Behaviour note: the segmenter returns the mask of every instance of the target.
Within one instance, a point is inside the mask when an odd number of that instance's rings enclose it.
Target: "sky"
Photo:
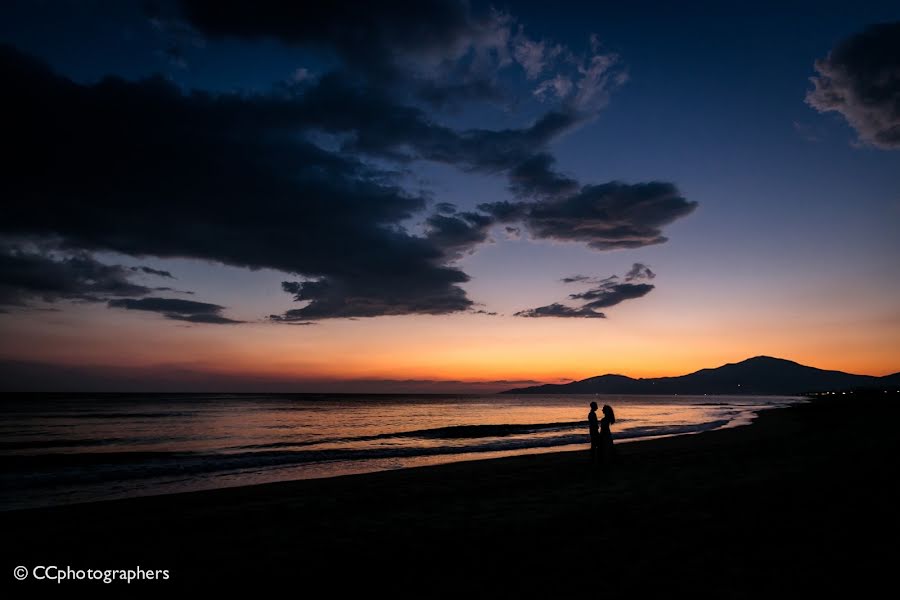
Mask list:
[[[608,373],[645,377],[678,375],[759,355],[777,356],[821,368],[881,376],[900,370],[900,10],[891,2],[706,3],[618,2],[575,3],[422,1],[413,12],[405,2],[213,2],[209,1],[107,2],[4,2],[0,8],[0,57],[6,102],[0,231],[0,376],[3,390],[106,391],[490,392],[535,382],[562,382]]]

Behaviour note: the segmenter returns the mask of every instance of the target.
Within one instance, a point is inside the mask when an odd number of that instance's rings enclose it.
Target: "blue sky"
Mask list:
[[[0,358],[97,367],[104,353],[80,360],[78,346],[112,347],[104,322],[128,323],[137,336],[153,327],[161,337],[154,356],[110,354],[109,362],[135,367],[189,359],[175,351],[190,338],[197,348],[228,336],[246,336],[305,355],[318,348],[337,357],[352,355],[351,347],[400,348],[391,368],[353,363],[353,376],[457,378],[516,377],[540,361],[536,354],[514,368],[505,357],[473,374],[469,360],[447,357],[447,328],[468,330],[495,353],[530,344],[572,348],[572,355],[550,361],[561,377],[616,369],[661,374],[706,361],[740,359],[744,349],[876,374],[898,370],[900,278],[895,275],[900,251],[900,150],[868,143],[841,112],[820,112],[806,101],[817,61],[869,25],[897,23],[900,11],[889,2],[827,3],[575,3],[512,2],[500,4],[472,3],[471,14],[495,16],[510,35],[562,48],[568,57],[531,79],[514,60],[500,61],[493,79],[503,90],[502,100],[462,102],[451,111],[416,104],[432,122],[456,131],[526,129],[555,106],[553,99],[536,100],[535,87],[558,71],[573,72],[592,56],[617,57],[611,73],[628,74],[624,82],[601,87],[608,100],[593,105],[589,115],[545,143],[557,173],[586,184],[669,182],[697,209],[664,224],[665,243],[598,251],[568,235],[536,235],[527,224],[515,225],[522,235],[509,235],[499,220],[489,227],[487,238],[446,263],[471,278],[461,286],[474,308],[425,316],[415,310],[318,321],[313,327],[290,327],[265,320],[299,306],[280,287],[288,279],[328,277],[327,273],[240,268],[185,250],[180,258],[162,257],[151,251],[122,252],[120,246],[86,248],[93,258],[107,265],[148,266],[175,274],[173,287],[192,292],[190,300],[216,303],[243,323],[212,334],[219,325],[179,323],[139,311],[122,311],[68,298],[40,298],[0,315],[0,329],[7,331]],[[210,34],[206,24],[186,18],[175,1],[150,14],[140,3],[10,2],[0,9],[0,39],[20,52],[44,61],[58,74],[86,87],[111,74],[135,82],[159,74],[183,90],[260,97],[279,93],[293,80],[303,85],[352,68],[339,42],[287,43],[276,35]],[[479,205],[512,199],[506,167],[491,169],[435,162],[421,155],[406,163],[384,155],[363,157],[365,164],[398,175],[397,184],[408,193],[425,195],[428,207],[395,224],[414,236],[426,236],[437,203],[453,203],[458,211],[479,211]],[[651,293],[607,308],[604,319],[523,319],[514,313],[562,302],[576,289],[559,281],[567,275],[622,276],[635,264],[648,265],[656,275]],[[422,351],[410,331],[443,348],[432,362],[403,358]],[[38,333],[41,340],[66,347],[50,353],[16,343]],[[320,368],[300,362],[290,374],[300,379],[320,376]],[[262,369],[244,356],[231,355],[235,370]],[[697,350],[667,364],[664,357],[680,354],[679,336]],[[710,341],[716,331],[736,341],[730,346]],[[606,340],[604,350],[585,350],[596,337]],[[74,329],[64,335],[52,323],[61,319]],[[349,157],[333,140],[322,147]],[[608,348],[629,348],[618,361]],[[39,305],[66,313],[30,310]],[[475,308],[498,315],[470,314]],[[842,347],[858,352],[850,360]]]

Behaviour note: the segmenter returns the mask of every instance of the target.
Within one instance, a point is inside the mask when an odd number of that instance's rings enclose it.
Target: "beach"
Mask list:
[[[0,411],[0,512],[153,495],[160,495],[383,471],[453,462],[578,449],[585,443],[587,407],[593,399],[616,406],[616,440],[626,442],[731,427],[751,421],[755,413],[799,401],[798,397],[753,396],[591,395],[462,395],[190,394],[78,394],[38,395],[4,395]]]
[[[9,573],[17,566],[53,565],[78,569],[167,569],[170,579],[132,582],[130,586],[212,585],[294,583],[303,590],[322,583],[326,589],[407,592],[429,596],[442,592],[586,589],[615,594],[701,592],[723,597],[756,597],[761,593],[793,594],[845,586],[861,589],[886,579],[896,551],[893,534],[897,496],[893,486],[898,443],[894,428],[899,413],[896,402],[877,395],[823,399],[762,412],[751,425],[617,446],[619,462],[599,474],[590,468],[587,450],[472,461],[375,473],[0,513],[4,542],[4,586],[38,587],[49,582],[15,581]]]

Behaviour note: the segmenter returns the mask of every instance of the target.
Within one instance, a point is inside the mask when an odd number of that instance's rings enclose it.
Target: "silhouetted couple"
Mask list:
[[[590,452],[592,464],[597,467],[611,464],[614,457],[613,443],[610,426],[615,423],[615,416],[612,408],[608,405],[604,405],[602,409],[603,417],[598,420],[597,413],[598,406],[596,402],[591,402],[588,418],[591,444]]]

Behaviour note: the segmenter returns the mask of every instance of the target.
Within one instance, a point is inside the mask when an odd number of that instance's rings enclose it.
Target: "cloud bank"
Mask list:
[[[95,260],[88,253],[80,252],[60,257],[47,251],[31,250],[17,246],[2,244],[0,248],[0,305],[15,306],[24,306],[35,301],[53,302],[61,300],[98,301],[109,297],[130,296],[141,296],[151,292],[151,288],[130,281],[131,269],[118,265],[106,265]]]
[[[225,307],[214,304],[181,299],[148,297],[137,299],[115,299],[108,302],[110,307],[159,313],[169,319],[194,323],[221,324],[233,324],[242,322],[223,317],[222,312]]]
[[[815,62],[815,69],[819,74],[811,78],[814,88],[806,95],[806,102],[820,112],[834,111],[840,113],[857,132],[860,142],[884,149],[900,149],[900,22],[873,25],[842,41],[826,57]]]
[[[93,303],[106,302],[109,307],[158,312],[168,318],[196,323],[227,324],[240,322],[225,317],[221,314],[225,307],[207,303],[176,299],[144,296],[160,291],[193,294],[168,287],[150,287],[136,283],[130,279],[135,273],[164,278],[174,278],[169,272],[142,266],[129,267],[101,263],[85,251],[63,252],[47,246],[0,244],[0,307],[28,307],[40,302],[52,303],[62,301]]]
[[[574,193],[537,202],[500,202],[483,204],[479,207],[502,222],[523,222],[534,238],[561,241],[582,242],[597,250],[641,247],[663,243],[668,240],[662,233],[663,227],[693,212],[698,203],[684,199],[673,184],[661,182],[629,185],[619,181],[598,185],[586,185]]]
[[[92,84],[76,83],[10,46],[0,46],[0,74],[7,86],[6,109],[15,116],[4,134],[12,156],[0,192],[15,201],[0,223],[0,237],[52,240],[67,253],[115,252],[136,257],[191,258],[251,269],[271,268],[289,275],[282,287],[301,306],[272,317],[275,322],[300,323],[323,319],[471,311],[475,305],[462,286],[470,279],[457,262],[486,241],[493,226],[501,226],[513,238],[524,228],[535,238],[584,243],[594,249],[633,248],[665,242],[662,228],[695,209],[672,184],[663,182],[584,184],[558,171],[550,146],[559,137],[593,119],[628,76],[616,54],[603,52],[595,39],[588,54],[578,56],[559,44],[530,38],[512,16],[495,10],[476,11],[463,1],[435,0],[419,3],[413,12],[404,2],[362,3],[341,1],[311,5],[267,1],[251,4],[182,0],[180,16],[152,17],[196,39],[270,40],[318,53],[336,64],[323,74],[307,71],[265,93],[213,93],[183,90],[158,76],[130,82],[113,76]],[[421,233],[408,230],[408,222],[425,214],[431,195],[405,188],[402,174],[415,161],[442,163],[466,172],[505,176],[512,198],[465,211],[441,202],[424,220]],[[501,71],[516,69],[547,108],[526,126],[506,129],[454,129],[438,121],[441,107],[502,98]],[[165,310],[160,298],[142,298],[140,302],[109,301],[111,307],[155,311],[171,319],[231,323],[215,311]]]

